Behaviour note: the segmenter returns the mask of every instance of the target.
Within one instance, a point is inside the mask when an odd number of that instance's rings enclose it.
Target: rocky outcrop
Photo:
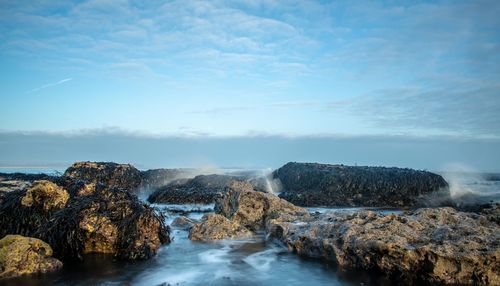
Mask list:
[[[291,215],[292,216],[300,216],[308,214],[307,210],[296,206],[271,194],[249,190],[249,186],[243,188],[233,185],[233,189],[229,190],[221,199],[217,200],[214,208],[215,212],[253,231],[261,230],[265,228],[267,220],[281,216]]]
[[[54,271],[62,267],[62,262],[52,257],[52,250],[50,246],[41,240],[34,238],[25,237],[17,235],[8,235],[0,239],[0,279],[32,274],[49,272]]]
[[[218,214],[208,214],[203,217],[201,222],[193,225],[190,230],[189,235],[189,239],[196,241],[208,241],[212,240],[235,239],[239,239],[252,236],[252,232],[247,229],[238,223],[230,220],[223,216]]]
[[[251,183],[245,182],[240,182],[234,181],[226,189],[225,195],[216,201],[215,208],[216,214],[211,214],[205,215],[201,222],[194,225],[190,231],[190,238],[193,240],[205,240],[226,239],[247,237],[256,231],[265,229],[267,221],[282,216],[308,216],[307,210],[293,205],[271,194],[267,193],[253,191]]]
[[[63,181],[59,182],[64,188],[47,181],[35,181],[30,189],[21,191],[15,191],[5,194],[4,201],[0,206],[0,236],[8,234],[16,234],[39,238],[51,245],[56,257],[63,259],[81,258],[83,254],[92,253],[109,253],[119,258],[126,259],[145,259],[154,255],[161,245],[170,241],[168,227],[164,225],[164,217],[152,208],[140,202],[136,196],[124,190],[118,189],[111,189],[101,184],[86,183],[81,181],[72,181],[67,178]]]
[[[281,181],[282,189],[279,196],[297,205],[304,206],[338,206],[393,207],[408,207],[419,206],[439,202],[445,204],[451,204],[450,195],[446,181],[439,175],[428,172],[409,169],[378,167],[364,167],[307,163],[288,163],[273,173],[274,178]]]
[[[363,211],[350,214],[338,213],[323,215],[295,220],[291,218],[270,220],[267,225],[269,237],[280,240],[292,251],[304,256],[317,257],[333,261],[345,268],[363,269],[383,273],[392,279],[397,284],[467,284],[500,285],[500,252],[499,248],[500,234],[499,226],[484,216],[468,213],[458,212],[451,208],[423,209],[401,214],[382,215],[371,211]]]
[[[214,203],[217,198],[221,197],[226,191],[229,184],[236,180],[241,180],[242,178],[233,176],[223,175],[217,175],[200,175],[190,179],[165,186],[158,189],[149,196],[148,201],[152,203],[190,204],[209,204]]]
[[[97,184],[103,184],[110,188],[118,188],[133,191],[137,190],[141,183],[141,172],[130,164],[120,164],[109,162],[76,162],[65,171],[64,176]]]

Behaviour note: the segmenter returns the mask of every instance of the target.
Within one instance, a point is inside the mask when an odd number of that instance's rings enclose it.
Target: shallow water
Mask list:
[[[378,284],[376,276],[363,272],[346,272],[338,270],[333,264],[318,260],[302,258],[294,254],[288,252],[286,248],[274,242],[267,242],[262,235],[258,235],[253,238],[244,240],[222,241],[206,243],[189,241],[187,231],[178,229],[172,229],[173,243],[163,246],[156,257],[147,261],[132,262],[114,261],[111,257],[103,255],[88,255],[83,262],[67,263],[62,270],[55,273],[0,281],[0,285],[125,285],[309,285],[343,285]],[[195,212],[187,215],[192,218],[200,219],[204,213]],[[167,218],[168,224],[178,215],[174,214]],[[163,209],[176,208],[165,204]]]

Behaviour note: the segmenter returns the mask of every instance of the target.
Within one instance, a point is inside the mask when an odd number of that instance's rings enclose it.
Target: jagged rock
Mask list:
[[[120,258],[127,259],[145,259],[154,255],[162,243],[169,243],[169,229],[164,223],[164,217],[152,208],[140,202],[136,196],[126,191],[118,189],[110,189],[101,184],[86,184],[80,181],[71,182],[68,178],[64,182],[71,191],[67,192],[59,187],[55,188],[53,184],[44,183],[57,191],[47,192],[37,191],[30,194],[30,190],[16,191],[7,193],[4,198],[4,202],[0,205],[0,236],[8,234],[17,234],[39,238],[47,242],[53,247],[55,256],[62,259],[81,258],[84,253],[110,253]],[[69,197],[62,203],[65,194],[69,193]],[[85,191],[81,189],[91,189]]]
[[[64,176],[70,177],[70,178],[83,180],[92,183],[99,184],[97,183],[103,184],[110,188],[118,188],[133,191],[137,190],[141,183],[141,172],[131,165],[129,164],[120,164],[109,162],[76,162],[65,171]]]
[[[189,230],[197,221],[192,219],[185,216],[180,216],[176,218],[175,218],[171,224],[171,226],[177,228],[187,230]]]
[[[44,273],[56,270],[62,267],[62,262],[52,257],[52,250],[50,246],[41,240],[34,238],[25,237],[17,235],[7,235],[0,240],[0,279],[38,273]]]
[[[253,231],[259,230],[265,228],[266,222],[269,219],[275,218],[279,216],[290,215],[297,216],[308,215],[307,211],[273,195],[268,193],[258,192],[249,190],[249,186],[242,187],[233,185],[231,189],[220,199],[216,203],[214,208],[216,213],[220,214],[233,221]]]
[[[398,215],[381,215],[371,211],[363,211],[352,214],[336,213],[294,220],[294,218],[270,220],[267,225],[270,238],[279,239],[292,251],[304,256],[318,257],[336,262],[342,267],[378,271],[393,279],[396,284],[417,284],[421,283],[444,284],[467,284],[500,285],[500,229],[498,225],[484,217],[476,214],[459,212],[451,208],[436,208],[434,209],[422,209]]]
[[[308,163],[288,163],[273,173],[273,177],[280,180],[282,185],[282,191],[278,196],[297,205],[304,206],[352,206],[387,207],[409,207],[430,204],[437,202],[445,205],[452,204],[447,182],[439,175],[428,172],[409,169],[378,167],[365,167]]]
[[[252,236],[252,232],[236,222],[232,221],[221,215],[215,214],[208,214],[203,217],[201,222],[193,225],[190,230],[189,237],[191,240],[198,241],[196,240],[203,241],[217,240],[228,239],[236,239],[248,237]]]
[[[209,204],[214,203],[215,200],[220,197],[226,192],[226,188],[231,182],[241,180],[242,178],[233,176],[223,175],[200,175],[193,178],[168,185],[158,189],[149,196],[148,201],[152,203],[190,204]]]
[[[40,208],[46,212],[57,210],[64,208],[69,198],[69,195],[67,191],[55,184],[49,181],[42,180],[40,181],[35,181],[22,198],[21,201],[21,205],[27,207],[33,207]]]

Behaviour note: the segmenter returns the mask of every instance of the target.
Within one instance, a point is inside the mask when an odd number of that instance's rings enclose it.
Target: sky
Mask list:
[[[484,169],[498,169],[500,138],[500,3],[496,0],[461,1],[316,1],[271,0],[211,1],[129,1],[115,0],[65,1],[0,1],[0,138],[14,138],[18,135],[86,138],[97,134],[149,138],[190,138],[194,140],[210,138],[274,138],[282,140],[363,138],[368,144],[374,138],[397,138],[405,141],[429,140],[437,151],[446,144],[456,146],[468,142],[493,154],[484,160]],[[395,161],[395,165],[417,165],[415,160]],[[8,162],[6,151],[0,151],[0,165]],[[457,160],[467,162],[474,154],[472,146],[466,158]]]

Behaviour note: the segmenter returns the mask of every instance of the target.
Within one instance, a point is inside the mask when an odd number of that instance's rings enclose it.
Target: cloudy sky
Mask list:
[[[404,136],[415,138],[445,137],[460,140],[500,140],[500,2],[496,0],[461,1],[297,1],[290,0],[194,1],[123,1],[119,0],[63,1],[17,1],[1,0],[0,8],[0,131],[6,134],[21,132],[44,132],[48,134],[85,134],[107,130],[136,135],[216,138],[267,136],[297,137]]]

